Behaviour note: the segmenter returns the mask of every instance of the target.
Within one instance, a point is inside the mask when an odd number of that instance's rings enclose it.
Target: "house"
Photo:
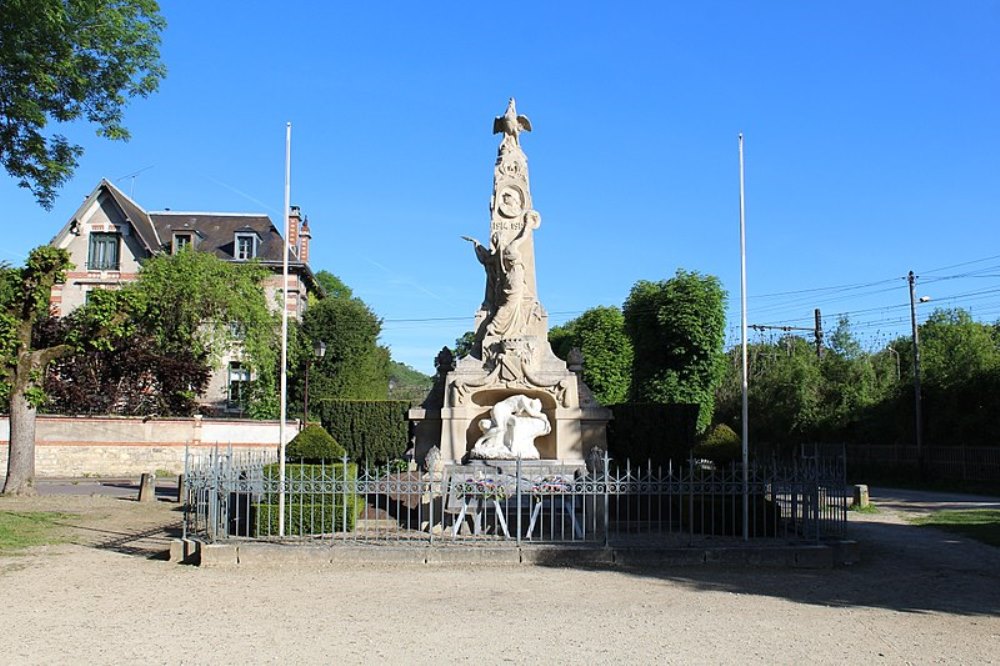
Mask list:
[[[282,285],[282,236],[269,217],[262,214],[205,212],[146,211],[108,180],[102,180],[51,242],[53,246],[66,249],[75,268],[67,274],[66,282],[53,288],[51,305],[57,316],[64,316],[85,304],[90,293],[98,289],[114,289],[137,278],[143,260],[156,255],[174,253],[185,247],[214,254],[227,261],[238,262],[256,260],[273,271],[263,286],[269,302],[278,307]],[[308,264],[311,236],[307,220],[303,220],[298,207],[291,207],[289,224],[289,315],[300,319],[308,303],[308,294],[322,292]],[[239,412],[241,408],[241,391],[250,377],[241,359],[239,348],[234,348],[223,360],[222,366],[215,371],[203,400],[204,407],[221,413]]]

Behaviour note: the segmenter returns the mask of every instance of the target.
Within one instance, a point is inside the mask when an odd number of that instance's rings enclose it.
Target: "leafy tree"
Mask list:
[[[33,334],[36,323],[47,316],[52,286],[64,281],[66,271],[72,268],[67,251],[43,245],[31,251],[23,268],[15,269],[5,267],[0,270],[0,358],[3,364],[4,389],[9,407],[10,429],[8,469],[2,494],[35,495],[34,480],[35,471],[34,452],[37,408],[43,399],[41,384],[44,369],[55,359],[71,351],[68,345],[37,347],[33,344]]]
[[[624,402],[627,398],[630,385],[633,359],[632,343],[625,332],[625,322],[621,311],[615,307],[595,307],[564,325],[550,330],[549,339],[555,353],[565,360],[571,348],[578,348],[584,356],[583,378],[600,403],[611,405]]]
[[[98,348],[80,350],[53,363],[45,377],[44,387],[46,396],[44,411],[69,414],[190,415],[198,410],[197,398],[208,387],[211,371],[207,359],[191,351],[169,354],[162,353],[150,335],[138,331],[127,337],[106,337]],[[53,327],[65,329],[74,319],[71,314],[69,320],[53,320]],[[54,332],[65,339],[67,330]]]
[[[968,311],[961,309],[936,309],[919,330],[922,376],[925,382],[946,389],[971,381],[980,374],[989,373],[1000,369],[1000,350],[991,326],[974,321]]]
[[[813,437],[823,413],[822,396],[823,378],[813,346],[797,336],[787,335],[772,343],[751,344],[748,348],[748,387],[749,431],[751,447],[758,449],[760,444],[773,446],[779,449],[800,443]],[[731,425],[735,431],[741,431],[742,404],[741,371],[741,349],[735,346],[728,355],[723,378],[719,385],[716,420]]]
[[[848,318],[842,316],[830,337],[830,347],[819,365],[822,376],[821,401],[823,405],[822,425],[828,434],[844,435],[859,419],[864,411],[884,396],[870,355],[864,352],[860,343],[852,333]]]
[[[29,188],[43,207],[52,208],[56,189],[71,176],[84,149],[58,134],[47,136],[43,132],[51,121],[66,123],[82,119],[97,125],[97,135],[114,140],[128,140],[129,134],[123,123],[123,111],[129,97],[145,97],[154,92],[166,71],[159,59],[160,33],[166,25],[155,0],[4,0],[0,5],[0,162],[21,187]]]
[[[323,289],[327,298],[340,298],[349,299],[353,297],[353,290],[338,277],[329,271],[321,270],[315,275],[317,281]]]
[[[455,359],[459,359],[469,355],[473,350],[475,346],[475,332],[471,331],[467,331],[456,339],[452,351]]]
[[[623,309],[626,331],[632,342],[634,353],[630,399],[637,402],[700,404],[698,427],[702,432],[711,421],[714,405],[714,391],[722,372],[726,295],[717,277],[679,270],[673,278],[662,282],[639,281],[633,287]]]
[[[137,280],[118,290],[93,291],[88,304],[67,317],[65,339],[76,352],[55,365],[45,386],[53,393],[49,409],[71,413],[108,412],[133,415],[190,414],[196,407],[196,397],[205,389],[211,367],[236,345],[253,375],[248,410],[252,416],[265,417],[277,413],[277,376],[278,352],[274,344],[278,318],[268,307],[262,284],[269,271],[256,263],[230,263],[208,253],[185,250],[174,255],[156,256],[145,263]]]
[[[381,321],[364,302],[356,298],[326,298],[308,309],[304,315],[302,330],[310,342],[323,341],[326,345],[325,357],[314,361],[310,371],[310,401],[326,399],[359,400],[387,399],[389,379],[389,350],[377,343],[381,328]]]

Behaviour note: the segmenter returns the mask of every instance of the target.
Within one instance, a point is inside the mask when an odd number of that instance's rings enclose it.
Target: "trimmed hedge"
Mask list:
[[[360,506],[357,496],[352,495],[347,498],[346,524],[342,501],[328,504],[297,504],[285,503],[285,536],[302,536],[354,530]],[[279,531],[279,506],[275,504],[254,504],[257,517],[254,523],[258,533],[253,536],[277,536]]]
[[[286,449],[286,460],[299,460],[309,463],[318,463],[322,461],[332,462],[342,460],[346,452],[344,448],[320,425],[309,425],[297,434],[289,443]]]
[[[293,536],[353,530],[362,504],[361,498],[357,494],[341,492],[311,492],[314,482],[355,481],[357,477],[357,465],[353,463],[337,463],[324,465],[306,464],[286,464],[286,482],[288,490],[285,494],[285,535]],[[258,532],[254,536],[274,536],[278,534],[279,495],[276,491],[263,494],[260,502],[252,505],[257,517],[252,522]],[[275,463],[264,467],[264,475],[269,487],[276,488],[279,475],[279,465]],[[344,508],[346,503],[346,523]]]
[[[613,459],[622,465],[627,459],[637,465],[645,465],[649,459],[655,465],[665,465],[671,460],[678,463],[687,459],[696,440],[696,430],[699,411],[698,404],[622,403],[610,406],[614,417],[608,425],[608,451]]]
[[[376,464],[399,458],[404,454],[408,446],[409,430],[408,412],[410,405],[408,401],[335,401],[322,402],[318,411],[323,425],[336,441],[340,443],[352,460]]]

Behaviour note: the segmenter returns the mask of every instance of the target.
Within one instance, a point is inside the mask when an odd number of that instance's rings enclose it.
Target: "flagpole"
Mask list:
[[[281,343],[280,366],[280,412],[279,435],[279,506],[278,529],[279,537],[285,537],[285,510],[286,474],[285,461],[287,406],[287,359],[288,331],[289,237],[291,135],[291,123],[287,122],[286,129],[285,174],[283,220],[283,282],[281,304]]]
[[[743,134],[739,133],[738,137],[739,157],[739,179],[740,187],[739,198],[740,232],[741,286],[741,336],[742,370],[741,382],[742,396],[742,411],[741,415],[742,431],[743,504],[743,538],[746,542],[749,538],[749,472],[748,449],[748,383],[747,296],[745,231],[744,161],[743,144]]]

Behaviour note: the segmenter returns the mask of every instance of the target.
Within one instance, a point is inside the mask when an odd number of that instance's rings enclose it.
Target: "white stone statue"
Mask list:
[[[536,460],[541,457],[533,442],[536,438],[547,434],[552,430],[549,421],[543,412],[541,400],[518,394],[509,397],[495,404],[491,409],[491,419],[481,419],[479,426],[483,434],[476,442],[470,454],[473,459],[509,460],[514,459]]]

